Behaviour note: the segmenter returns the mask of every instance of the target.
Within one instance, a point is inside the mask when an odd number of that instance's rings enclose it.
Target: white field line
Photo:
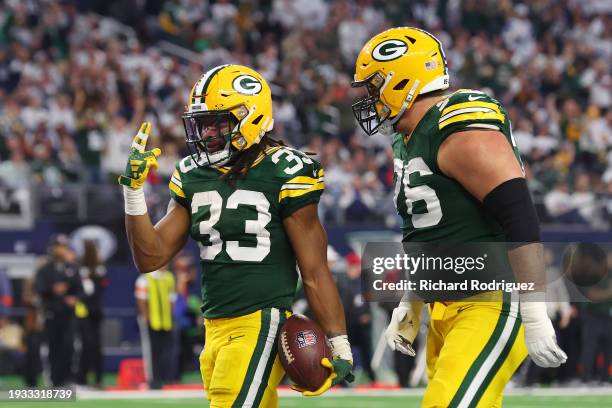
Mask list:
[[[205,398],[205,392],[192,390],[177,390],[113,391],[82,390],[77,390],[77,399],[82,400],[134,399],[192,399]],[[612,386],[606,387],[586,387],[564,388],[515,388],[507,390],[505,395],[520,396],[538,396],[542,397],[575,396],[612,396]],[[371,397],[388,397],[421,396],[424,390],[423,388],[414,388],[416,389],[386,390],[344,389],[333,390],[325,394],[326,397],[343,397],[348,396]],[[278,394],[282,397],[302,397],[299,393],[286,389],[281,389]]]

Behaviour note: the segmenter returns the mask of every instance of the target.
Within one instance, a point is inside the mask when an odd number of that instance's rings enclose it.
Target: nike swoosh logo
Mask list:
[[[232,342],[230,341],[243,337],[245,337],[245,335],[240,335],[238,336],[229,336],[228,338],[228,342]]]
[[[480,99],[485,97],[483,96],[473,97],[473,95],[469,95],[468,98],[469,101],[474,101]]]

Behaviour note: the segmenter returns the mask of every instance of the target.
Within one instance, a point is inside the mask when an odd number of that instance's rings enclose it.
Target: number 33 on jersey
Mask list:
[[[171,197],[191,213],[190,235],[199,244],[202,269],[202,289],[204,302],[202,309],[206,318],[226,317],[242,315],[268,307],[283,307],[290,310],[297,282],[296,260],[282,223],[283,219],[304,206],[318,202],[324,188],[323,170],[320,164],[299,151],[284,147],[270,147],[256,159],[246,176],[231,183],[221,178],[230,168],[212,166],[208,168],[198,167],[189,156],[179,162],[169,184]]]

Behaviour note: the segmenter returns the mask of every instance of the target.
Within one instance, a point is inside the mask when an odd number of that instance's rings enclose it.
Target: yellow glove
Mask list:
[[[119,184],[135,189],[141,189],[145,183],[150,168],[157,168],[157,157],[161,154],[161,150],[157,147],[147,152],[145,149],[151,127],[151,123],[147,122],[143,122],[138,133],[134,138],[125,171],[118,179]]]
[[[350,361],[336,358],[332,360],[324,357],[321,361],[321,365],[330,369],[331,373],[322,385],[316,391],[310,391],[296,385],[291,385],[291,388],[296,391],[300,392],[305,396],[319,396],[328,390],[333,386],[345,380],[350,383],[354,381],[354,376],[351,371],[352,369],[352,364]]]

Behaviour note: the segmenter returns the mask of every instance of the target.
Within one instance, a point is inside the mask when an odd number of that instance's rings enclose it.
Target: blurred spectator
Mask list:
[[[612,255],[606,253],[594,243],[581,244],[581,257],[586,258],[574,262],[581,263],[583,270],[580,272],[590,277],[589,284],[582,287],[584,293],[589,300],[581,305],[580,315],[581,321],[581,353],[579,359],[580,377],[583,383],[589,383],[593,381],[607,383],[612,383],[612,331],[612,276],[610,272],[612,268]],[[604,357],[597,363],[599,356]]]
[[[13,298],[11,284],[5,270],[0,269],[0,359],[3,363],[0,367],[0,374],[6,375],[21,369],[24,352],[24,348],[22,344],[22,328],[11,321],[10,317],[13,304]]]
[[[0,268],[0,315],[7,316],[9,315],[14,302],[12,288],[11,283],[5,270]]]
[[[26,349],[25,354],[25,360],[23,370],[24,381],[27,386],[33,388],[38,385],[38,378],[42,368],[40,352],[42,325],[44,321],[43,312],[40,306],[40,299],[36,292],[35,283],[36,274],[33,274],[33,277],[25,279],[22,284],[21,302],[25,310],[25,315],[23,323],[23,327],[24,331],[23,338],[24,345]],[[44,259],[39,261],[40,265],[37,270],[48,260]]]
[[[159,389],[164,384],[172,380],[172,332],[174,324],[172,311],[176,296],[175,280],[173,273],[165,268],[156,271],[140,275],[135,284],[135,294],[138,311],[138,318],[146,376],[149,386],[153,389]]]
[[[348,336],[351,342],[351,346],[358,351],[359,361],[356,361],[356,367],[359,366],[364,370],[370,382],[374,382],[376,378],[373,370],[371,366],[372,352],[371,337],[371,324],[372,316],[370,308],[370,303],[365,301],[362,294],[361,275],[361,257],[355,253],[349,253],[346,257],[347,272],[346,279],[338,281],[338,287],[343,304],[346,317],[347,331]]]
[[[579,174],[576,178],[574,191],[571,195],[570,200],[570,204],[577,209],[580,216],[590,224],[594,224],[597,220],[597,210],[595,196],[590,183],[590,177],[586,174]]]
[[[203,332],[201,318],[201,297],[193,291],[195,283],[197,285],[197,268],[191,257],[185,254],[180,254],[174,258],[173,264],[173,268],[176,278],[176,298],[173,311],[176,338],[174,344],[176,351],[173,357],[173,363],[177,367],[172,371],[176,373],[173,379],[180,381],[182,373],[198,369],[195,363],[203,345]]]
[[[80,155],[86,170],[86,176],[85,181],[95,184],[103,183],[101,160],[103,151],[106,147],[106,136],[94,115],[91,111],[87,115],[83,124],[78,127],[76,135],[76,141]]]
[[[19,325],[12,321],[8,314],[5,312],[0,311],[0,360],[2,363],[0,366],[0,375],[6,375],[21,371],[23,363],[25,349],[22,343],[23,335],[23,328]]]
[[[83,292],[82,300],[77,303],[76,311],[79,334],[81,341],[81,350],[79,358],[79,369],[77,379],[79,384],[88,384],[88,374],[93,371],[94,377],[94,386],[101,387],[102,381],[102,347],[101,340],[102,336],[101,329],[103,317],[102,302],[102,291],[108,284],[106,277],[106,269],[101,260],[95,241],[91,240],[84,240],[84,252],[80,260],[80,275]]]
[[[563,223],[574,224],[578,223],[583,225],[586,221],[575,206],[567,184],[565,181],[561,181],[556,185],[554,189],[546,194],[545,201],[546,210],[553,221]]]
[[[68,237],[62,234],[52,237],[49,246],[50,259],[37,271],[35,279],[36,290],[41,300],[41,305],[45,320],[44,327],[44,334],[49,350],[49,361],[51,373],[51,381],[56,388],[71,382],[71,370],[75,332],[75,305],[82,296],[82,288],[78,268],[75,263],[76,255],[70,247]]]

